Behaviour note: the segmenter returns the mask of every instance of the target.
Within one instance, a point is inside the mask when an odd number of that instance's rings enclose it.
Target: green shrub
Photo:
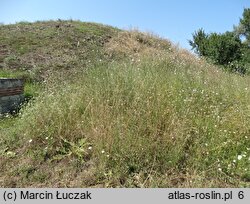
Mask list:
[[[245,73],[246,71],[244,64],[240,63],[236,63],[237,61],[241,61],[242,57],[242,48],[243,46],[239,37],[235,36],[235,34],[231,32],[227,32],[223,34],[219,34],[215,33],[207,34],[201,29],[199,30],[193,34],[193,41],[189,40],[190,44],[195,51],[198,55],[203,56],[212,60],[213,63],[219,65],[223,65],[229,68],[228,65],[230,65],[230,70],[233,70],[241,73]]]

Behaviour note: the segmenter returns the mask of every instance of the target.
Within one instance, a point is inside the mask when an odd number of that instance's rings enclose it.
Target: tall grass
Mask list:
[[[75,83],[53,87],[37,98],[35,102],[24,109],[18,124],[18,129],[24,145],[28,146],[29,153],[33,152],[38,160],[48,159],[52,161],[68,157],[76,158],[80,162],[94,161],[94,173],[97,180],[107,186],[172,187],[188,186],[195,187],[242,186],[249,177],[249,160],[250,156],[249,135],[250,128],[249,119],[249,79],[221,72],[199,60],[193,59],[177,61],[173,53],[156,59],[148,57],[144,58],[139,62],[132,62],[100,64],[75,79]]]
[[[0,75],[12,77],[17,75],[23,69],[20,74],[31,81],[25,87],[26,96],[35,96],[35,100],[30,100],[16,117],[8,116],[0,121],[0,172],[0,186],[13,187],[163,187],[236,187],[249,186],[250,172],[250,105],[250,80],[248,76],[244,77],[224,72],[187,52],[172,46],[169,41],[135,31],[122,31],[101,25],[67,21],[65,22],[38,22],[34,24],[19,24],[11,29],[5,29],[12,26],[2,27],[2,41],[18,54],[17,58],[9,57],[3,62],[6,68],[15,62],[17,71],[2,71]],[[18,26],[27,31],[21,32]],[[33,82],[39,80],[39,84]]]

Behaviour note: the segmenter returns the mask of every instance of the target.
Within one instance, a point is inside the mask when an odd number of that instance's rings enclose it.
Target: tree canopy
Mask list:
[[[242,74],[249,73],[250,71],[250,8],[244,10],[243,15],[240,19],[239,25],[234,27],[234,31],[228,31],[224,33],[217,33],[215,32],[208,34],[202,29],[197,30],[192,36],[194,40],[189,40],[189,43],[194,51],[198,55],[206,58],[213,62],[214,64],[221,65],[226,69],[234,72],[238,72]]]

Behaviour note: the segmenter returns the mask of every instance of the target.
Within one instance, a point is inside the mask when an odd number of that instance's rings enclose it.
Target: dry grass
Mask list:
[[[113,37],[105,46],[105,50],[110,57],[113,58],[123,59],[128,57],[136,61],[140,60],[141,57],[150,56],[154,56],[161,55],[169,51],[171,51],[172,47],[170,42],[155,35],[147,33],[142,33],[137,30],[130,30],[132,31],[127,31],[119,32],[117,36]]]
[[[4,150],[1,154],[1,169],[0,186],[9,187],[132,187],[249,187],[249,167],[250,149],[249,142],[250,122],[249,117],[250,105],[249,78],[226,73],[198,58],[186,51],[173,46],[169,42],[151,35],[146,35],[137,31],[123,31],[114,36],[102,45],[102,57],[91,58],[92,62],[84,69],[74,69],[74,72],[63,71],[54,73],[46,78],[45,90],[38,95],[34,101],[22,109],[20,114],[13,122],[10,118],[9,124],[0,126],[1,145]],[[64,78],[67,72],[70,80]]]

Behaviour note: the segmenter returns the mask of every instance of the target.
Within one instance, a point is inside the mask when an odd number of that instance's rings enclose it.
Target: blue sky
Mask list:
[[[192,38],[192,33],[199,28],[204,28],[206,32],[224,32],[228,30],[232,30],[233,25],[237,25],[244,9],[250,7],[250,0],[125,0],[121,1],[117,0],[0,0],[0,22],[7,24],[22,21],[28,21],[32,22],[38,20],[65,19],[69,19],[101,23],[127,29],[132,28],[138,28],[143,31],[148,31],[156,33],[163,37],[167,38],[185,48],[190,48],[188,44],[187,40]]]

